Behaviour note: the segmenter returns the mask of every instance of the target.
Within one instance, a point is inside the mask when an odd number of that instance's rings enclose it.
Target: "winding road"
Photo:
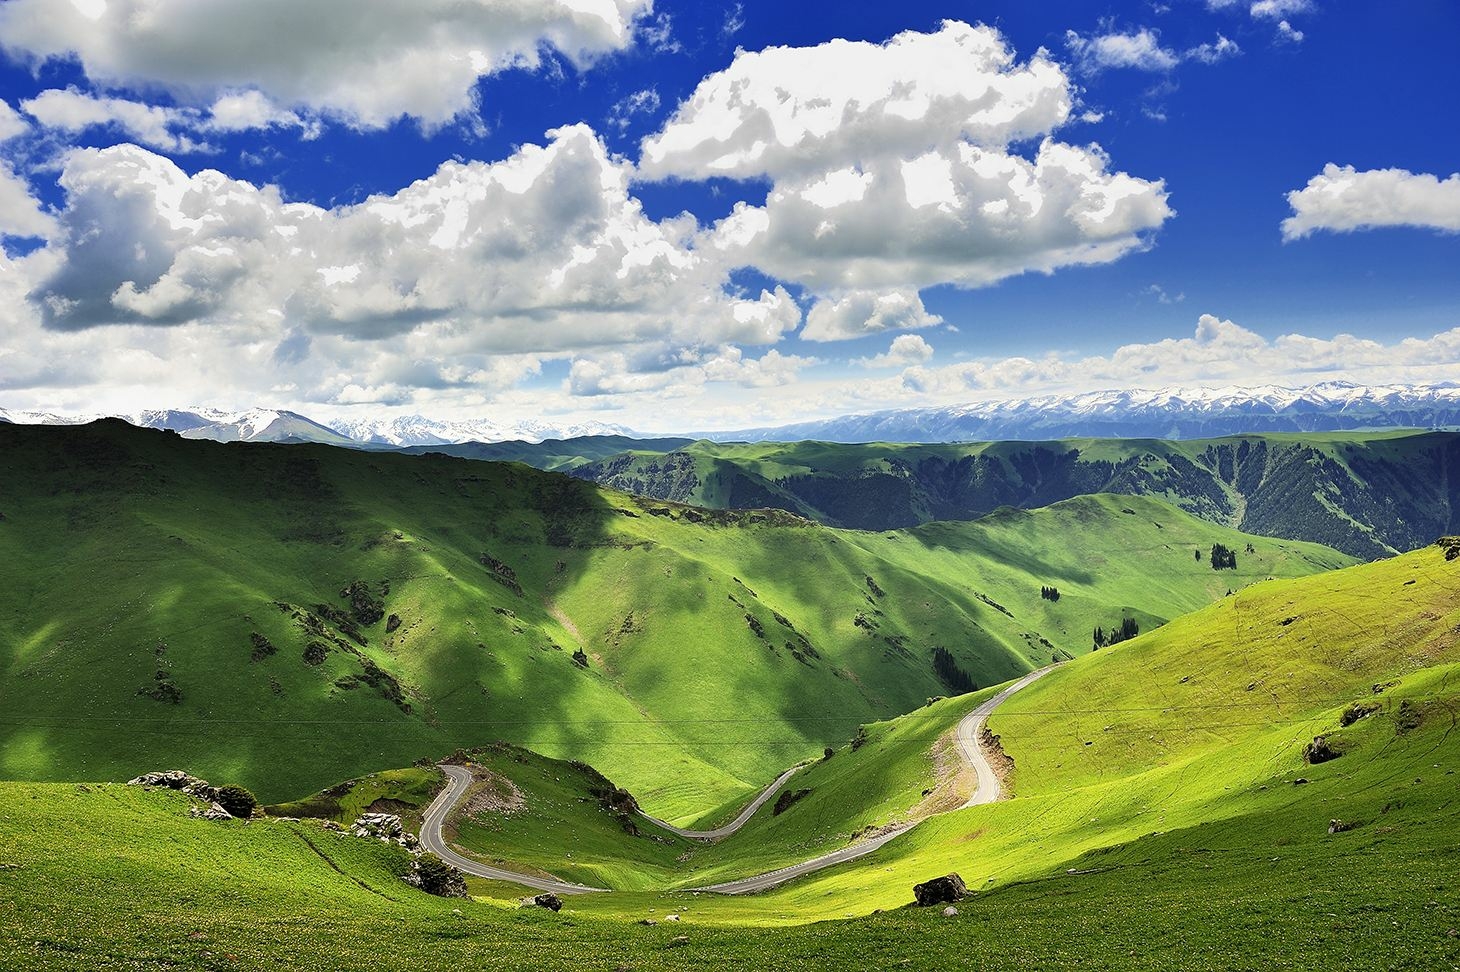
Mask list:
[[[565,882],[551,877],[541,877],[478,863],[451,850],[444,841],[443,828],[447,814],[464,795],[472,780],[469,770],[459,766],[442,763],[441,768],[448,776],[448,786],[432,801],[423,818],[421,844],[467,874],[512,882],[534,889],[561,894],[577,894],[609,890]],[[1047,674],[1054,665],[1027,674],[976,707],[961,720],[955,730],[960,754],[976,773],[977,785],[973,794],[958,810],[994,802],[1000,797],[1000,785],[994,769],[983,753],[978,739],[989,715],[1011,695]],[[916,826],[919,821],[898,825],[866,840],[804,862],[738,880],[686,890],[730,894],[746,894],[766,890],[800,876],[866,856]],[[658,826],[687,838],[706,841],[719,840],[738,831],[799,769],[799,765],[784,772],[743,809],[732,822],[710,831],[695,831],[676,827],[641,811],[641,815]]]
[[[420,839],[422,845],[448,863],[469,874],[484,878],[513,882],[536,890],[560,894],[576,894],[609,890],[570,883],[548,876],[542,877],[482,864],[462,856],[451,849],[445,841],[443,829],[447,814],[465,794],[472,781],[472,774],[464,767],[441,763],[440,767],[448,776],[448,785],[429,805],[423,817]]]

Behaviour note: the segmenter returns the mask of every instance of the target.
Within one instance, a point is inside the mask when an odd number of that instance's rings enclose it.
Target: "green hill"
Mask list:
[[[912,710],[954,688],[992,684],[1091,646],[1091,630],[1132,618],[1145,629],[1266,576],[1305,575],[1349,562],[1324,547],[1246,537],[1153,501],[1091,496],[1049,509],[885,535],[833,530],[779,511],[717,513],[626,496],[524,466],[302,446],[208,443],[108,422],[82,427],[7,427],[0,431],[0,582],[7,594],[0,612],[0,776],[29,780],[122,779],[167,765],[249,785],[265,802],[294,798],[340,780],[500,739],[593,765],[636,793],[650,811],[682,825],[754,791],[791,763],[847,741],[858,725]],[[1218,543],[1238,551],[1237,569],[1214,571],[1203,558]]]
[[[828,872],[770,894],[766,909],[826,917],[898,905],[912,882],[956,869],[972,887],[994,890],[1034,882],[1046,895],[1091,900],[1112,890],[1116,877],[1087,881],[1087,875],[1121,872],[1120,881],[1186,897],[1181,908],[1206,908],[1194,899],[1202,886],[1236,914],[1260,908],[1243,898],[1256,894],[1270,921],[1297,908],[1360,909],[1338,923],[1361,920],[1365,895],[1384,900],[1377,913],[1397,908],[1395,892],[1448,900],[1449,926],[1426,926],[1433,947],[1460,913],[1453,889],[1437,872],[1456,863],[1455,775],[1460,771],[1460,741],[1452,731],[1460,703],[1456,630],[1460,628],[1460,559],[1446,559],[1447,548],[1433,546],[1405,556],[1306,579],[1260,584],[1145,635],[1066,664],[1007,701],[988,721],[1012,762],[1013,799],[932,819],[856,866]],[[1304,754],[1322,736],[1317,760]]]
[[[1433,970],[1460,965],[1456,784],[1460,750],[1452,725],[1460,706],[1454,631],[1460,622],[1460,562],[1436,546],[1403,557],[1299,580],[1259,584],[1159,630],[1069,663],[1012,699],[990,719],[1014,765],[1012,800],[936,817],[865,860],[750,899],[671,893],[621,893],[572,897],[561,913],[514,906],[512,888],[475,884],[479,901],[433,899],[402,884],[402,852],[381,843],[331,834],[312,822],[217,823],[187,818],[181,796],[112,784],[0,783],[0,966],[44,970],[134,967],[373,969],[381,966],[563,969],[846,968],[1238,969]],[[882,727],[856,752],[840,751],[803,777],[838,794],[808,795],[775,818],[785,827],[804,809],[832,829],[930,779],[935,767],[917,753],[954,723],[973,699],[949,699]],[[505,769],[574,817],[599,810],[573,796],[579,784],[553,765],[501,749]],[[975,891],[954,917],[906,907],[912,881],[957,869]],[[1314,764],[1302,752],[1319,734],[1339,756]],[[395,777],[371,786],[415,787]]]
[[[1257,534],[1317,541],[1366,559],[1414,549],[1460,527],[1460,432],[1384,432],[1248,435],[1206,440],[1095,439],[931,445],[799,443],[696,443],[668,448],[636,443],[617,456],[604,457],[597,441],[583,445],[583,461],[563,464],[559,454],[574,448],[574,442],[557,443],[539,458],[528,450],[513,457],[539,465],[571,465],[573,475],[633,493],[717,508],[779,507],[836,526],[876,530],[905,527],[933,520],[977,518],[1002,506],[1041,507],[1079,495],[1104,492],[1160,497],[1202,518]]]

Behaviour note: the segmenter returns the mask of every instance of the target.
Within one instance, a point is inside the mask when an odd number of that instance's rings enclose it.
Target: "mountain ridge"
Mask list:
[[[21,424],[80,424],[106,417],[117,417],[143,427],[168,429],[190,437],[230,441],[313,441],[377,448],[410,448],[471,443],[528,442],[596,436],[705,438],[714,441],[948,442],[1006,440],[1029,441],[1086,437],[1184,439],[1276,432],[1318,432],[1386,428],[1430,428],[1460,426],[1460,383],[1369,385],[1331,380],[1299,388],[1274,385],[1107,390],[946,406],[883,410],[780,425],[728,431],[644,433],[619,424],[591,421],[499,420],[487,417],[445,420],[421,416],[368,416],[320,421],[294,411],[266,408],[224,410],[205,407],[65,415],[53,412],[0,409],[0,421]]]

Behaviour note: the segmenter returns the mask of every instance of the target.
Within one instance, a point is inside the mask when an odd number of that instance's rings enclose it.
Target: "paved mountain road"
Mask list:
[[[429,806],[423,819],[421,844],[467,874],[513,882],[538,890],[564,894],[578,894],[605,890],[480,864],[455,853],[446,845],[442,829],[448,812],[465,793],[471,781],[471,773],[463,767],[445,764],[440,767],[448,774],[448,786]],[[959,809],[996,802],[1001,790],[995,771],[982,752],[978,739],[989,715],[1011,695],[1047,674],[1053,666],[1031,672],[979,705],[961,720],[955,730],[960,753],[976,773],[977,785],[973,794]],[[916,826],[919,821],[898,825],[874,837],[801,863],[734,881],[687,890],[731,894],[746,894],[766,890],[802,875],[858,859],[869,854]],[[799,767],[790,768],[765,789],[730,823],[710,831],[694,831],[676,827],[647,814],[642,815],[662,828],[691,839],[715,841],[738,831],[787,781]]]

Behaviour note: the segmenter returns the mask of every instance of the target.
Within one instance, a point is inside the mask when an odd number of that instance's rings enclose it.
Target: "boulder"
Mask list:
[[[1311,743],[1305,745],[1303,751],[1304,761],[1311,765],[1317,765],[1337,758],[1343,754],[1329,742],[1326,736],[1321,735],[1315,737]]]
[[[957,908],[951,905],[943,908],[942,915],[945,917],[952,917],[956,916],[960,913]]]
[[[945,876],[934,878],[917,885],[913,888],[916,904],[921,907],[957,902],[966,897],[968,892],[965,883],[957,873],[951,873]]]
[[[443,861],[434,854],[424,854],[412,861],[410,871],[403,877],[406,883],[427,893],[442,897],[455,898],[466,898],[468,895],[463,872]]]
[[[536,906],[548,909],[554,912],[560,911],[562,907],[562,903],[559,897],[555,894],[548,892],[536,895],[532,900]]]

